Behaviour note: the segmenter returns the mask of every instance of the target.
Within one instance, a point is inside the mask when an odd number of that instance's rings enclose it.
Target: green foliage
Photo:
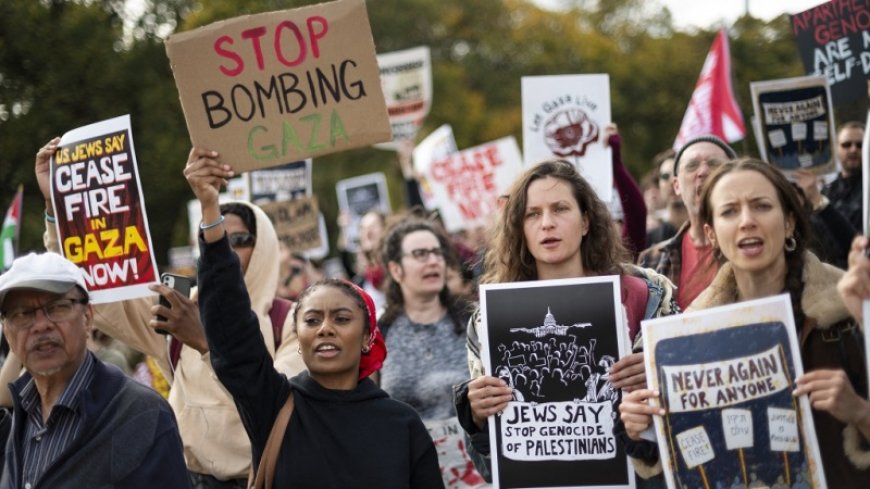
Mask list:
[[[672,144],[715,31],[677,32],[668,10],[653,10],[644,0],[566,0],[564,12],[543,10],[527,0],[368,0],[367,8],[378,53],[425,45],[431,48],[434,73],[434,104],[420,137],[444,123],[450,124],[462,149],[512,134],[521,142],[520,78],[527,75],[610,73],[613,117],[624,138],[624,158],[636,176],[650,168],[652,156]],[[181,174],[190,144],[161,37],[174,30],[187,30],[234,16],[309,5],[315,1],[247,0],[148,0],[144,14],[135,19],[122,18],[122,0],[9,0],[0,3],[0,206],[7,206],[18,183],[25,183],[24,227],[21,234],[23,249],[40,249],[43,205],[32,174],[33,154],[45,141],[72,128],[125,113],[132,114],[135,143],[158,262],[164,263],[168,246],[187,243],[185,202],[193,197]],[[730,29],[734,89],[749,125],[752,112],[748,82],[802,75],[803,71],[786,15],[768,22],[745,16]],[[333,238],[337,211],[334,185],[337,180],[376,171],[386,172],[394,209],[404,204],[404,190],[396,154],[370,148],[317,158],[313,182]],[[757,153],[751,136],[740,147],[744,153]],[[850,118],[858,117],[859,107],[841,109]]]

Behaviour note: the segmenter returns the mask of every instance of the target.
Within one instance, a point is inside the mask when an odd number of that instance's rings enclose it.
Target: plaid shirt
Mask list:
[[[667,277],[674,284],[679,287],[682,264],[682,241],[689,228],[690,222],[686,221],[672,238],[653,245],[645,250],[639,255],[637,264],[641,267],[646,268],[650,268]]]
[[[860,232],[864,227],[863,222],[863,186],[861,173],[853,173],[850,177],[845,177],[841,175],[825,188],[823,192],[828,198],[835,209],[852,224],[855,229]]]

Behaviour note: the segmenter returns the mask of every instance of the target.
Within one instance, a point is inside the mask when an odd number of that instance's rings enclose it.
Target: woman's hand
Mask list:
[[[168,308],[158,303],[151,307],[151,313],[155,316],[160,316],[166,319],[161,321],[155,317],[150,320],[149,324],[152,328],[166,330],[181,342],[203,354],[209,351],[203,327],[200,318],[199,309],[197,304],[174,289],[158,284],[149,286],[150,290],[158,293],[169,302],[170,307]]]
[[[500,413],[507,407],[508,403],[512,398],[512,389],[506,385],[504,381],[498,378],[490,376],[481,376],[469,382],[468,389],[468,398],[471,405],[473,419],[478,428],[482,430],[485,428],[487,418],[492,415]]]
[[[640,434],[652,425],[652,415],[664,416],[666,411],[662,408],[656,407],[649,404],[649,400],[659,396],[659,392],[644,388],[633,391],[623,396],[622,401],[619,406],[620,418],[624,424],[626,432],[631,439],[637,441],[641,439]]]
[[[868,242],[867,237],[859,236],[853,240],[848,259],[849,263],[848,269],[838,283],[837,289],[851,315],[858,321],[863,323],[863,301],[870,299],[870,260],[865,253]]]
[[[643,352],[631,354],[622,358],[611,366],[609,373],[609,382],[616,388],[622,389],[626,394],[636,390],[646,388],[646,382],[645,369],[643,361]]]
[[[796,382],[798,386],[793,393],[795,397],[808,394],[810,403],[813,409],[827,412],[841,422],[855,425],[863,431],[870,428],[870,415],[870,403],[856,394],[844,370],[819,369],[804,374],[797,378]]]
[[[234,173],[230,165],[223,164],[218,161],[219,154],[215,151],[195,147],[190,150],[188,161],[184,170],[184,175],[197,198],[204,207],[211,205],[217,205],[221,187],[227,185],[227,179],[233,177]]]

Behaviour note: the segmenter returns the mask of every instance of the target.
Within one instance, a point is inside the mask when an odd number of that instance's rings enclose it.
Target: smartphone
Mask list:
[[[171,288],[177,291],[186,297],[190,297],[191,280],[189,277],[167,273],[163,273],[161,276],[161,283],[166,286]],[[159,304],[171,309],[171,305],[167,299],[162,295],[160,295]],[[160,334],[167,335],[169,332],[161,329],[156,329],[155,331]],[[162,321],[166,320],[164,316],[157,315],[157,318]]]

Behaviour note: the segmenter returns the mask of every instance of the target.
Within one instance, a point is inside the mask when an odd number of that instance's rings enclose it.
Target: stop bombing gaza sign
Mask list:
[[[223,162],[230,163],[238,173],[391,140],[391,132],[364,0],[341,0],[295,9],[237,17],[171,36],[166,42],[166,49],[175,78],[192,143],[196,146],[219,151]]]

